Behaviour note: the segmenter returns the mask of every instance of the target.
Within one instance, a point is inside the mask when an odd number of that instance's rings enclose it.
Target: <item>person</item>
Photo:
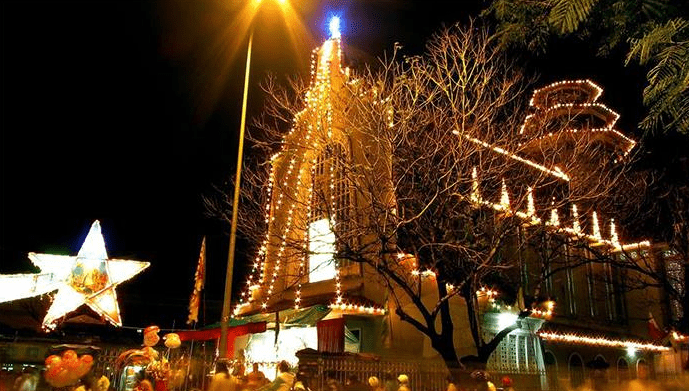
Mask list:
[[[308,386],[308,380],[306,374],[303,372],[298,372],[295,378],[294,388],[293,386],[294,391],[311,391],[309,387]]]
[[[447,391],[458,391],[457,386],[456,388],[454,377],[453,379],[452,375],[448,375],[446,378],[446,380],[448,384],[446,390]]]
[[[294,383],[295,375],[289,372],[290,367],[288,363],[283,360],[278,365],[278,374],[276,378],[270,383],[263,386],[258,389],[260,391],[290,391]]]
[[[344,391],[369,391],[368,387],[360,381],[356,375],[350,375],[347,380],[346,384],[344,388]]]
[[[230,375],[229,369],[226,362],[216,362],[216,370],[214,375],[211,381],[208,391],[235,391],[236,385],[234,379]]]
[[[405,374],[400,374],[397,379],[399,383],[399,387],[397,391],[411,391],[410,387],[409,386],[409,379],[407,375]]]
[[[371,376],[368,380],[368,383],[370,391],[385,391],[379,379],[375,376]]]
[[[474,379],[475,383],[474,391],[497,391],[497,389],[491,381],[489,373],[483,370],[476,370],[469,375]]]
[[[641,360],[637,365],[637,378],[629,382],[628,391],[660,391],[660,387],[656,383],[650,379],[650,370],[647,363]]]
[[[384,375],[384,379],[385,381],[384,386],[384,390],[387,391],[397,391],[398,386],[394,379],[392,374],[388,372],[387,371]]]
[[[252,363],[252,372],[246,375],[247,381],[247,387],[251,390],[255,390],[269,382],[269,381],[265,376],[263,372],[259,370],[259,363]]]
[[[502,390],[505,391],[515,391],[513,387],[513,383],[512,379],[508,376],[503,376],[503,378],[501,380],[502,386]]]
[[[336,372],[331,370],[326,373],[326,389],[329,391],[343,391],[343,387],[337,379]]]
[[[142,379],[135,387],[134,390],[137,391],[153,391],[154,389],[153,385],[150,380],[146,379]]]
[[[22,372],[17,378],[14,383],[14,391],[35,391],[38,381],[38,375],[33,373],[26,367]]]

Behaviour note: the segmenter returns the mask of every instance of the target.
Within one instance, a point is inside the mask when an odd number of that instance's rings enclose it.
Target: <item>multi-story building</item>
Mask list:
[[[662,321],[667,314],[660,289],[627,292],[624,281],[628,272],[605,261],[611,257],[637,257],[645,262],[655,262],[656,249],[647,241],[621,243],[613,219],[605,220],[594,211],[599,201],[582,194],[580,203],[551,201],[551,197],[574,192],[572,182],[580,182],[580,188],[602,186],[606,170],[621,162],[634,147],[635,142],[613,127],[619,115],[598,102],[603,90],[590,80],[556,82],[535,92],[531,101],[532,111],[519,132],[519,150],[512,150],[457,133],[483,151],[549,178],[548,183],[537,191],[506,177],[501,185],[480,180],[481,166],[477,166],[468,199],[478,208],[492,209],[496,215],[509,214],[525,221],[501,251],[520,267],[512,271],[520,296],[533,291],[537,280],[540,298],[549,298],[545,308],[518,320],[520,326],[505,337],[488,362],[488,368],[500,373],[535,374],[542,389],[564,389],[581,385],[598,366],[607,367],[606,381],[623,381],[635,376],[635,366],[669,349],[651,342],[647,327],[649,316]],[[269,188],[270,201],[265,210],[266,235],[234,313],[238,317],[272,319],[274,330],[244,342],[249,360],[262,361],[286,358],[302,347],[316,348],[327,333],[337,341],[329,349],[417,358],[438,356],[427,337],[394,315],[396,306],[412,306],[403,302],[395,303],[371,266],[349,261],[335,262],[335,254],[347,245],[339,233],[355,229],[351,218],[375,220],[354,211],[369,208],[371,200],[350,189],[359,185],[346,171],[350,165],[367,163],[378,175],[379,186],[367,190],[394,206],[395,197],[388,168],[391,158],[370,134],[358,129],[345,129],[343,116],[352,114],[338,112],[338,102],[357,89],[344,88],[358,83],[343,66],[339,37],[332,37],[313,53],[312,78],[306,97],[306,106],[294,119],[294,127],[285,135],[282,149],[272,158]],[[504,318],[513,324],[517,316],[496,301],[491,292],[477,295],[484,326],[482,331],[487,339],[505,327]],[[449,303],[459,311],[453,311],[455,346],[460,356],[475,354],[463,300],[455,296]],[[526,244],[525,232],[537,229],[547,233],[543,242]],[[410,271],[425,285],[424,277],[433,277],[411,266]],[[606,153],[578,154],[576,149],[581,146]],[[523,199],[524,212],[510,204],[510,199]],[[380,100],[381,112],[392,114],[394,108]],[[480,192],[484,188],[498,188],[497,196]],[[366,242],[366,238],[349,235],[344,240]],[[370,163],[371,151],[380,151],[377,161]],[[544,267],[543,254],[552,260]],[[376,100],[375,89],[366,93]],[[403,254],[399,262],[410,262]],[[331,320],[316,327],[319,320]]]

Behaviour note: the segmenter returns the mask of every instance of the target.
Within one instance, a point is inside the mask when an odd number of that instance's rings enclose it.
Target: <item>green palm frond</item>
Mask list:
[[[598,0],[553,0],[553,6],[549,15],[549,23],[561,34],[566,34],[576,31],[580,23],[584,21],[588,16],[593,8],[598,2]]]
[[[689,42],[685,39],[689,33],[689,21],[677,17],[665,23],[653,25],[649,31],[641,38],[636,40],[630,40],[631,46],[626,62],[636,60],[642,65],[653,65],[647,74],[648,86],[644,89],[643,96],[644,103],[649,109],[648,113],[641,123],[641,128],[648,131],[656,129],[668,129],[673,128],[683,133],[689,133]]]
[[[641,0],[641,10],[644,16],[649,19],[660,18],[666,12],[669,5],[669,0]]]
[[[647,64],[660,49],[664,46],[669,44],[673,44],[675,37],[684,31],[689,27],[689,21],[679,18],[674,18],[662,25],[654,25],[641,39],[630,39],[631,47],[626,60],[627,65],[632,60],[637,59],[641,65]]]

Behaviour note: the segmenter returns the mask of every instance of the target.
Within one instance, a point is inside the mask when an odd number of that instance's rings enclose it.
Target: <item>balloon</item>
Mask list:
[[[158,335],[158,333],[160,330],[158,326],[148,326],[145,330],[144,328],[143,344],[150,347],[155,345],[159,342],[160,338]]]
[[[147,346],[142,349],[143,351],[143,355],[151,360],[155,360],[158,358],[159,354],[156,350],[152,348]]]
[[[80,361],[75,357],[73,358],[70,357],[68,358],[63,359],[62,364],[62,368],[66,369],[67,370],[71,373],[75,372],[78,369]]]
[[[79,360],[79,365],[76,371],[77,378],[80,378],[87,374],[90,370],[92,366],[92,362],[87,362]]]
[[[54,367],[52,366],[59,367],[61,364],[62,360],[60,356],[55,355],[51,355],[46,358],[45,362],[45,366],[48,368]]]
[[[86,363],[90,365],[92,365],[93,361],[93,357],[92,356],[88,354],[84,354],[78,359],[81,361]]]
[[[57,374],[61,369],[59,366],[52,366],[47,369],[44,374],[44,378],[52,385],[55,380]]]
[[[100,376],[102,377],[98,380],[94,391],[106,391],[109,389],[110,383],[109,379],[104,376]]]
[[[65,360],[73,359],[77,359],[77,353],[73,350],[69,349],[71,350],[67,350],[62,353],[62,359]]]
[[[51,371],[47,371],[45,375],[46,381],[50,384],[55,387],[63,387],[71,384],[75,381],[73,381],[69,372],[66,368],[61,367]]]
[[[165,346],[169,348],[174,349],[178,348],[181,344],[180,336],[176,333],[169,333],[164,336],[165,344],[164,342]]]

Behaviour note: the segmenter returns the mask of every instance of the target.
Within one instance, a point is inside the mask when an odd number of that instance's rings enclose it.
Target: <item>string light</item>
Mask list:
[[[622,148],[624,158],[635,146],[637,142],[613,128],[619,118],[619,114],[602,104],[596,102],[603,92],[601,87],[589,80],[578,80],[560,81],[536,90],[532,96],[529,104],[539,112],[527,115],[519,133],[523,134],[532,126],[538,129],[538,124],[534,123],[537,118],[551,118],[564,110],[568,113],[575,109],[579,109],[583,112],[593,110],[598,112],[605,120],[605,127],[586,129],[564,129],[555,134],[550,133],[531,140],[528,144],[533,145],[546,138],[551,138],[561,134],[590,133],[610,133],[627,145]],[[585,100],[579,102],[553,103],[547,102],[552,93],[575,88],[586,94]]]
[[[472,183],[470,199],[474,204],[479,204],[481,203],[481,199],[478,180],[477,170],[475,166],[472,169]]]
[[[277,166],[284,165],[284,176],[280,180],[283,189],[275,189],[271,185],[268,192],[270,201],[266,208],[266,221],[268,225],[265,247],[257,256],[254,265],[259,265],[262,272],[260,282],[263,293],[261,308],[266,309],[277,286],[278,278],[283,274],[279,271],[283,267],[281,259],[291,257],[286,248],[288,239],[296,228],[296,213],[304,198],[299,192],[304,182],[305,170],[299,167],[309,163],[311,167],[311,178],[313,178],[313,169],[317,162],[317,152],[323,144],[319,140],[333,138],[333,113],[331,100],[332,74],[346,75],[340,66],[341,50],[340,40],[337,27],[330,38],[318,49],[313,49],[311,67],[312,82],[305,95],[306,107],[294,116],[294,125],[283,138],[283,144],[280,152],[271,158],[270,185],[276,184]],[[287,136],[293,137],[299,129],[305,140],[311,143],[302,156],[298,158],[298,149],[287,149]],[[301,295],[302,279],[307,274],[306,259],[303,255],[300,259],[298,276],[295,292],[294,307],[299,308],[302,299]],[[336,265],[335,283],[336,299],[337,304],[343,302],[339,265]],[[311,202],[313,195],[313,179],[307,194],[306,223],[311,217]],[[331,165],[330,174],[331,204],[335,210],[334,184],[335,174]],[[246,307],[253,294],[244,294],[234,313],[239,312]],[[253,287],[252,291],[257,291],[255,281],[253,269],[246,285]],[[303,249],[307,249],[308,237],[308,230],[303,228]],[[389,108],[386,112],[390,125],[393,111]],[[336,216],[333,212],[330,225],[334,227]],[[276,243],[270,244],[269,238],[277,235]],[[267,270],[270,262],[274,263],[271,271]],[[270,279],[265,279],[266,274],[270,274]],[[278,221],[275,216],[283,216]],[[333,21],[335,28],[338,21]],[[295,178],[295,171],[299,173]]]
[[[502,179],[501,192],[501,197],[499,205],[502,210],[508,212],[510,211],[510,202],[509,195],[507,191],[507,187],[504,179]]]
[[[592,221],[593,237],[599,242],[602,238],[598,221],[597,213],[594,211],[592,214]]]
[[[543,331],[537,333],[543,340],[555,342],[559,342],[573,344],[580,344],[594,346],[602,346],[628,349],[631,348],[638,350],[646,350],[656,352],[661,352],[670,350],[670,348],[653,344],[634,341],[609,339],[601,337],[590,337],[573,334],[563,334],[552,332],[541,332]]]
[[[552,203],[552,207],[549,220],[546,224],[553,227],[559,227],[560,223],[558,214],[557,209],[554,205],[554,200],[550,203]]]
[[[593,234],[586,234],[581,231],[579,220],[578,210],[576,204],[572,204],[572,227],[560,227],[560,222],[557,214],[557,210],[553,207],[551,211],[550,219],[546,221],[545,226],[554,228],[555,232],[568,234],[581,239],[590,241],[594,245],[605,245],[609,247],[611,252],[632,251],[650,247],[650,242],[645,240],[639,242],[621,245],[612,220],[611,238],[608,240],[602,238],[598,224],[598,219],[597,212],[592,212],[593,230]],[[479,203],[475,201],[480,198],[477,191],[477,173],[472,169],[472,191],[468,198],[474,206],[487,206],[492,208],[497,211],[504,211],[509,210],[509,197],[508,192],[503,179],[503,185],[500,202],[494,203],[489,201],[483,200]],[[527,212],[518,212],[514,215],[524,220],[526,224],[533,225],[542,224],[542,220],[537,216],[534,208],[534,214],[530,215],[528,211],[530,202],[527,194]],[[413,275],[420,275],[418,271]]]
[[[548,97],[546,93],[555,89],[562,89],[562,87],[578,87],[585,92],[589,92],[589,97],[585,100],[588,102],[594,102],[601,96],[603,89],[589,79],[580,79],[578,80],[565,80],[552,83],[535,91],[529,103],[532,106],[540,108],[545,108],[545,102],[542,102]]]
[[[329,307],[334,310],[351,313],[366,314],[382,315],[386,313],[385,309],[381,307],[360,305],[360,304],[342,302],[338,304],[332,303]]]
[[[571,178],[558,167],[551,169],[533,161],[522,157],[503,148],[495,146],[483,141],[460,133],[456,129],[452,133],[459,135],[472,142],[477,144],[525,164],[563,180],[569,182]]]
[[[689,341],[689,336],[681,334],[676,331],[672,331],[671,335],[674,340],[678,342],[682,342]]]

